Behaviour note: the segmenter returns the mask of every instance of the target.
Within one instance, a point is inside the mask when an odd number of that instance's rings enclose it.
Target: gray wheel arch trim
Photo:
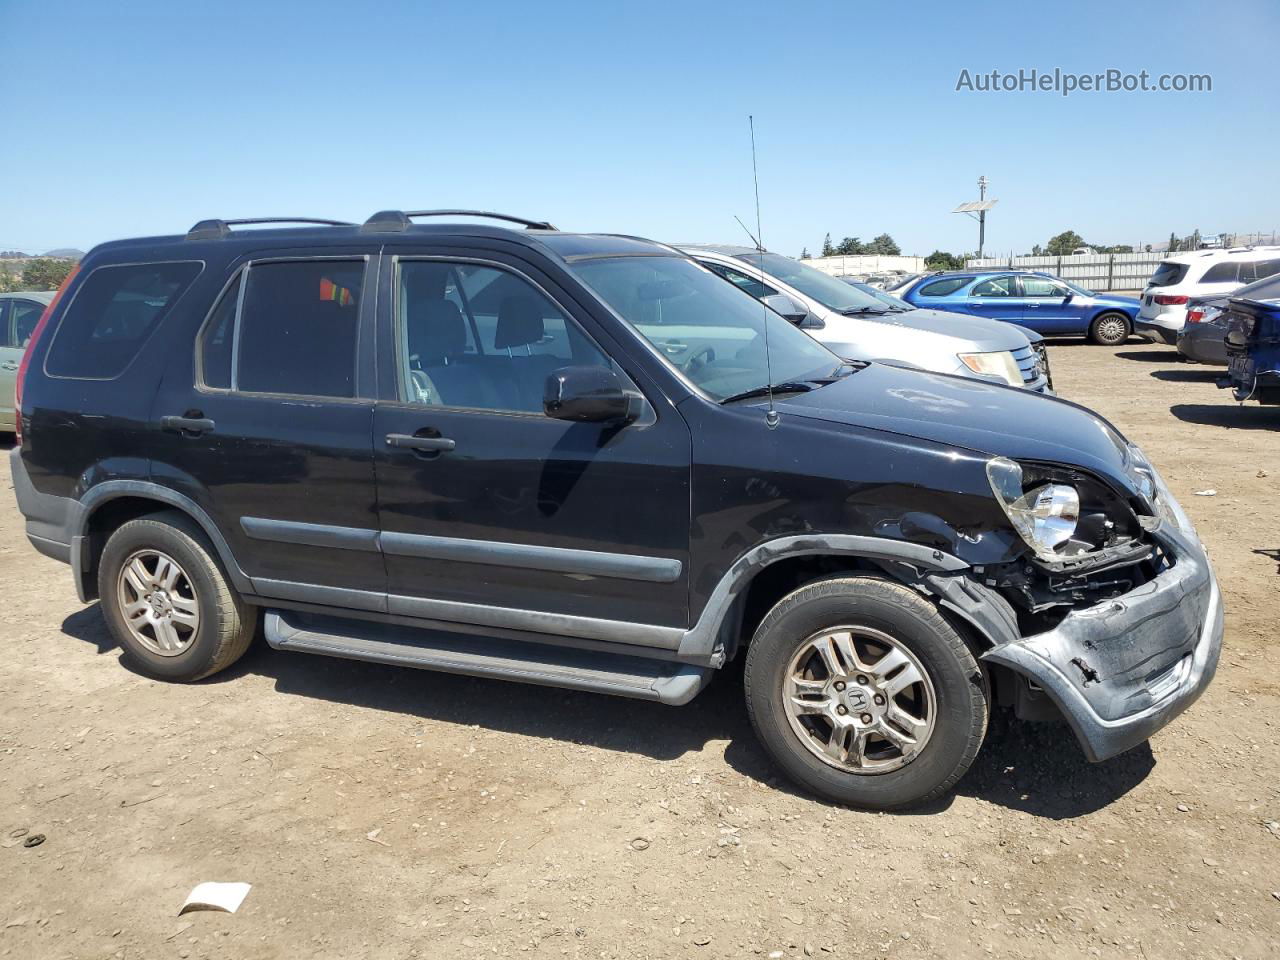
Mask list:
[[[722,576],[707,601],[696,623],[682,638],[678,652],[682,659],[711,662],[723,655],[718,650],[733,605],[757,574],[777,561],[802,556],[836,555],[903,563],[935,573],[952,573],[968,569],[970,565],[957,557],[939,550],[915,543],[873,536],[811,533],[781,537],[758,544],[739,557]]]
[[[153,500],[160,504],[177,509],[190,517],[210,539],[234,586],[241,593],[254,594],[252,583],[239,566],[226,540],[207,512],[185,495],[155,482],[138,480],[108,480],[94,485],[85,491],[76,503],[77,515],[71,518],[69,526],[73,535],[71,560],[79,584],[80,577],[85,571],[82,553],[91,517],[96,510],[107,502],[124,497],[135,497]]]

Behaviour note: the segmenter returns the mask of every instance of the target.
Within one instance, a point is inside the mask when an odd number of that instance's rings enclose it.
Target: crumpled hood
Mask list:
[[[881,430],[967,449],[982,454],[1073,465],[1105,478],[1132,494],[1136,489],[1127,469],[1128,454],[1125,440],[1106,420],[1086,408],[1061,399],[963,377],[938,374],[872,363],[839,381],[808,393],[785,396],[775,403],[784,420],[789,416]]]
[[[887,313],[881,316],[868,316],[864,319],[960,338],[973,342],[974,346],[965,345],[964,352],[981,352],[1010,351],[1026,348],[1029,338],[1022,329],[1015,324],[957,313],[930,309],[915,309],[908,312],[896,313]]]

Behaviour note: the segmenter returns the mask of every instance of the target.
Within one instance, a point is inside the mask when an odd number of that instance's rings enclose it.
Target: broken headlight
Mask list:
[[[1023,467],[1008,458],[995,458],[987,462],[986,471],[993,491],[1016,531],[1039,558],[1052,561],[1062,559],[1058,549],[1070,542],[1075,534],[1080,514],[1080,498],[1077,489],[1070,484],[1049,482],[1024,486]]]
[[[987,473],[992,489],[1014,528],[1038,559],[1049,562],[1068,560],[1142,538],[1142,526],[1129,498],[1084,471],[1065,465],[1028,463],[1020,464],[1006,458],[996,458],[987,462]],[[1154,480],[1158,497],[1161,486],[1156,475]]]

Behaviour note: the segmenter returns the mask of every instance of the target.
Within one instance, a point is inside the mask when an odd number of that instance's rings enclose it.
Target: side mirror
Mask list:
[[[632,422],[639,417],[643,401],[636,393],[625,390],[619,377],[611,369],[595,366],[568,366],[556,370],[547,377],[544,388],[543,409],[548,417],[567,421],[623,424]]]
[[[772,294],[761,298],[763,303],[790,322],[799,325],[808,317],[809,313],[805,307],[797,303],[785,294]]]
[[[1067,290],[1064,295],[1063,300],[1064,303],[1070,302],[1074,296],[1074,291]]]

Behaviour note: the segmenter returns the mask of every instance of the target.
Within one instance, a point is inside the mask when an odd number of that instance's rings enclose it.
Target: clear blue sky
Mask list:
[[[1280,36],[1280,5],[1268,0],[1222,3],[879,3],[513,2],[225,2],[0,0],[0,76],[7,91],[0,182],[0,248],[83,247],[120,236],[183,231],[199,218],[286,214],[362,219],[381,207],[478,207],[549,219],[563,228],[633,233],[669,240],[742,240],[734,214],[754,224],[747,114],[756,117],[765,244],[793,256],[831,236],[892,234],[907,252],[973,249],[977,225],[949,210],[976,195],[975,178],[985,173],[999,202],[988,225],[988,251],[1022,251],[1067,227],[1101,244],[1161,240],[1171,232],[1280,230],[1277,40]],[[1213,93],[957,93],[959,72],[1046,70],[1213,74]]]

